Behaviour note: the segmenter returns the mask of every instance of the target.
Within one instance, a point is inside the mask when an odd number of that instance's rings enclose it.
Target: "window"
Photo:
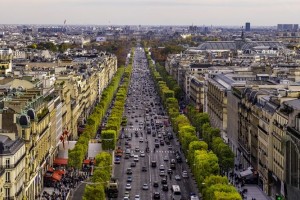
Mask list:
[[[10,172],[6,172],[5,181],[6,182],[10,182]]]
[[[6,168],[9,168],[10,166],[10,158],[6,158],[6,163],[5,161]]]
[[[6,197],[10,197],[10,188],[5,188],[5,195]]]

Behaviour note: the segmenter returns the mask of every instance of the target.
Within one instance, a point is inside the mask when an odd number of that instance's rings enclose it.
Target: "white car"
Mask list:
[[[134,161],[137,162],[139,161],[139,159],[138,155],[134,155]]]
[[[148,190],[149,188],[148,184],[144,183],[146,184],[143,184],[142,189],[144,190]]]
[[[127,183],[125,189],[127,190],[131,190],[131,184],[128,183],[128,185]]]
[[[140,157],[145,157],[145,155],[144,151],[141,151],[140,153]]]
[[[159,170],[165,170],[165,169],[164,165],[160,165]]]
[[[169,161],[168,156],[166,156],[162,159],[165,161],[168,161],[168,159]]]
[[[140,195],[135,195],[135,200],[140,200]]]
[[[188,174],[187,171],[183,171],[182,174],[183,179],[184,178],[188,178]]]

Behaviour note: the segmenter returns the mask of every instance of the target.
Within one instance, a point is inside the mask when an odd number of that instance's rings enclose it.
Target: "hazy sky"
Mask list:
[[[270,25],[275,25],[279,23],[300,23],[300,0],[0,0],[1,5],[0,18],[0,24],[62,24],[66,18],[68,24],[74,24],[121,25],[125,24],[136,25],[188,25],[192,24],[197,25],[242,25],[247,21],[251,22],[251,26]]]

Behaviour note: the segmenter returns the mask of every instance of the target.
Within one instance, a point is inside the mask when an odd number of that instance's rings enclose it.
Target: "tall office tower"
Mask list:
[[[250,22],[246,22],[245,25],[245,31],[249,32],[251,30],[250,26]]]

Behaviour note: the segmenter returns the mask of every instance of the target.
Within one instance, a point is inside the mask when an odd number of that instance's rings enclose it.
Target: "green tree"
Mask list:
[[[105,189],[103,185],[102,184],[90,185],[88,185],[90,184],[86,185],[84,193],[83,200],[105,200],[106,196],[105,198]]]

